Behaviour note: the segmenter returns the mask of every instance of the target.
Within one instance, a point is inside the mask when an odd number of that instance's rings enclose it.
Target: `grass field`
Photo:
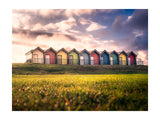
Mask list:
[[[25,75],[18,75],[12,74],[12,111],[35,110],[44,110],[42,111],[51,110],[70,110],[77,111],[84,110],[88,111],[93,110],[91,111],[118,110],[141,110],[145,111],[148,110],[148,74],[127,74],[93,75],[85,74],[81,75]]]
[[[26,64],[21,63],[23,64],[12,64],[12,74],[21,75],[36,75],[53,74],[148,74],[148,66],[131,66],[113,65],[56,65],[38,64],[30,64],[24,63]]]

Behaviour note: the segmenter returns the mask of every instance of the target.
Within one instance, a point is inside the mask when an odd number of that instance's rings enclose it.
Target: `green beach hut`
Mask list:
[[[79,63],[79,53],[76,49],[72,49],[69,53],[68,56],[69,60],[69,64],[74,65],[78,65]]]

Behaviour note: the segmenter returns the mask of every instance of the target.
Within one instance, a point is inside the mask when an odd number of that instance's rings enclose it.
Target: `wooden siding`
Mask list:
[[[56,53],[54,53],[54,52],[50,50],[46,52],[45,55],[49,55],[50,57],[50,64],[56,64]]]
[[[38,50],[33,51],[32,55],[33,57],[32,56],[33,61],[32,59],[33,63],[42,63],[43,65],[44,61],[44,56],[42,51],[41,53],[41,51],[37,49]],[[36,56],[38,57],[35,57]]]
[[[111,56],[113,59],[112,63],[113,61],[113,65],[117,65],[119,63],[118,59],[118,55],[116,53],[112,53]]]
[[[69,54],[70,55],[74,56],[73,57],[73,64],[79,64],[79,55],[75,52],[74,51]]]
[[[102,60],[101,58],[101,64],[105,65],[109,65],[110,63],[109,56],[110,55],[105,52],[102,54],[101,55]]]
[[[63,51],[59,51],[57,54],[57,56],[60,55],[62,56],[62,62],[60,63],[64,64],[67,64],[67,53],[66,53]]]
[[[94,65],[98,65],[99,63],[99,55],[95,52],[93,52],[93,54],[92,52],[90,56],[94,58],[93,63],[94,61]]]
[[[127,56],[123,53],[122,52],[119,56],[119,61],[121,65],[127,65]],[[122,61],[121,62],[121,60],[122,60]]]
[[[84,60],[83,63],[84,61],[84,65],[89,65],[89,59],[90,61],[89,57],[89,54],[88,53],[84,51],[83,53],[80,53],[80,56],[83,56]]]
[[[129,57],[131,61],[131,65],[135,65],[135,56],[132,54],[131,54],[127,57]]]

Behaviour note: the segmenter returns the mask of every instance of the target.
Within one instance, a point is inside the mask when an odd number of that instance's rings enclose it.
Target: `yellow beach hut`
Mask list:
[[[61,49],[57,52],[57,64],[67,64],[68,62],[68,52],[63,48]]]
[[[127,65],[127,53],[123,51],[119,54],[119,65]]]

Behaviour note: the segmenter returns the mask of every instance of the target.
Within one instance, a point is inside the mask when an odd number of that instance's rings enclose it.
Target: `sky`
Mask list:
[[[145,65],[148,65],[148,9],[13,9],[12,12],[12,63],[22,63],[26,61],[25,53],[32,49],[38,47],[38,46],[45,50],[51,47],[58,51],[59,49],[64,48],[69,51],[74,48],[81,50],[86,49],[89,51],[96,49],[99,51],[107,50],[109,52],[115,50],[118,52],[124,51],[128,52],[133,51],[137,54],[137,58],[141,59]]]

